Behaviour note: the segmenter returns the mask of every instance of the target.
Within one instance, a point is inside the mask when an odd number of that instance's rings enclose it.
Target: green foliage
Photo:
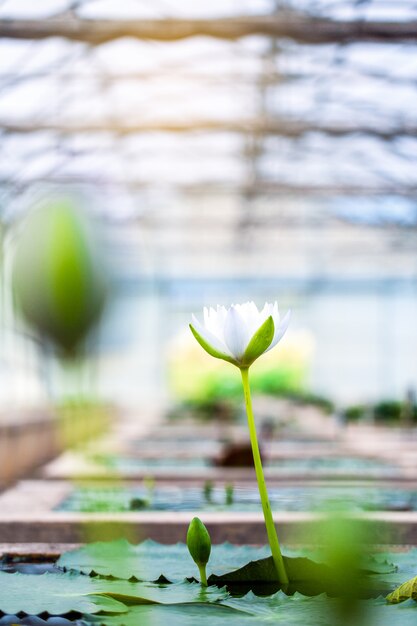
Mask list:
[[[149,501],[143,498],[137,497],[135,497],[130,499],[129,504],[129,510],[134,511],[140,511],[149,507]]]
[[[393,603],[400,603],[410,599],[417,600],[417,575],[415,577],[407,581],[401,585],[388,595],[387,598],[388,602]]]
[[[196,419],[203,422],[207,422],[216,419],[226,422],[234,422],[238,420],[240,414],[239,403],[236,399],[229,399],[225,400],[213,398],[209,399],[187,401],[174,407],[168,414],[168,419],[173,421],[188,418]]]
[[[324,413],[329,414],[333,413],[335,407],[333,402],[329,398],[307,391],[298,390],[300,391],[278,393],[276,394],[291,400],[302,405],[306,405],[315,406],[323,411]]]
[[[187,578],[192,578],[194,573],[186,545],[182,543],[171,545],[164,545],[148,540],[134,546],[124,539],[115,541],[90,543],[76,550],[64,553],[58,561],[58,565],[69,570],[73,570],[88,575],[94,573],[103,576],[112,576],[123,579],[133,578],[143,581],[157,581],[162,579],[171,582],[180,582]],[[235,567],[241,567],[251,560],[255,560],[268,556],[269,550],[266,546],[259,548],[248,546],[236,546],[227,543],[220,545],[213,545],[209,567],[210,571],[220,575],[229,571],[232,561]]]
[[[149,540],[134,546],[125,540],[116,541],[92,543],[70,552],[64,553],[57,562],[60,567],[86,574],[97,574],[101,576],[113,576],[117,578],[154,582],[160,580],[172,582],[181,582],[194,576],[193,567],[189,557],[186,545],[181,543],[165,546]],[[212,581],[235,582],[247,582],[252,576],[255,583],[268,583],[277,581],[275,571],[270,568],[270,547],[237,546],[227,543],[212,546],[208,570]],[[316,580],[328,572],[328,566],[315,563],[318,554],[298,550],[287,556],[290,577],[298,583],[302,578]],[[399,569],[399,574],[389,561],[392,555],[383,555],[374,560],[362,564],[363,570],[367,575],[388,577],[388,581],[393,581],[392,588],[398,581],[398,577],[404,579],[414,566],[416,552],[402,556],[406,564]],[[396,556],[397,561],[401,559],[401,555]]]
[[[306,557],[291,557],[283,556],[285,568],[289,579],[289,585],[285,588],[285,592],[291,595],[297,591],[307,595],[317,595],[321,593],[326,593],[332,596],[339,596],[358,597],[362,595],[372,594],[375,587],[372,577],[378,574],[395,571],[394,567],[381,567],[379,563],[374,564],[375,569],[363,570],[357,569],[355,562],[352,571],[339,569],[336,565],[330,565],[316,562]],[[209,583],[218,585],[227,584],[229,589],[235,590],[242,586],[244,590],[261,591],[263,596],[266,592],[276,592],[281,586],[277,580],[276,570],[272,556],[247,563],[243,567],[220,576],[213,575],[209,577]],[[355,585],[351,584],[355,579]]]
[[[364,419],[367,414],[373,415],[374,421],[387,424],[397,423],[406,418],[411,419],[411,421],[417,422],[417,405],[409,406],[405,403],[397,400],[383,400],[368,408],[366,405],[353,405],[344,409],[344,415],[348,421],[358,421]]]
[[[387,400],[377,403],[374,407],[373,412],[375,420],[383,422],[397,421],[401,418],[403,410],[403,403],[398,401]]]
[[[216,587],[211,588],[202,594],[201,587],[196,583],[185,582],[169,585],[142,583],[125,580],[106,580],[101,578],[79,575],[72,573],[48,573],[41,575],[11,574],[0,571],[0,583],[2,591],[0,598],[0,611],[10,614],[14,614],[22,612],[33,615],[47,612],[52,615],[60,615],[74,611],[82,613],[124,613],[128,610],[127,605],[146,604],[164,604],[168,605],[198,602],[216,602],[227,597],[227,593]]]
[[[312,598],[297,594],[288,597],[281,591],[269,597],[259,597],[250,592],[241,598],[230,598],[218,604],[181,605],[169,606],[158,605],[150,606],[133,606],[127,615],[114,616],[103,618],[98,616],[93,619],[89,618],[83,620],[98,626],[137,626],[141,625],[164,626],[244,626],[276,625],[291,626],[347,626],[347,622],[337,619],[337,600],[329,598],[324,594]],[[362,602],[362,619],[356,621],[355,626],[415,626],[417,617],[417,605],[413,602],[407,602],[403,605],[388,605],[381,599]]]
[[[344,416],[347,421],[357,421],[363,419],[365,416],[367,411],[366,406],[362,405],[354,405],[347,407],[344,411]]]
[[[0,572],[0,611],[10,614],[15,614],[21,612],[34,615],[47,612],[51,615],[65,614],[72,611],[93,613],[101,611],[121,613],[127,611],[126,606],[112,598],[102,594],[104,587],[100,582],[92,578],[68,574],[58,574],[48,573],[41,575],[26,575],[18,573],[12,574]]]
[[[305,592],[319,593],[324,580],[332,584],[332,570],[328,565],[316,563],[305,557],[316,555],[302,551],[285,558],[287,570],[294,585],[271,595],[271,582],[275,580],[276,575],[268,549],[227,544],[213,546],[211,558],[212,581],[217,583],[206,588],[194,582],[187,581],[193,574],[193,566],[184,544],[165,546],[149,541],[136,545],[121,540],[113,542],[95,543],[62,555],[59,565],[71,568],[74,572],[37,575],[11,574],[0,572],[0,611],[13,615],[23,613],[61,615],[72,611],[84,612],[83,622],[98,626],[136,626],[142,624],[180,626],[222,626],[272,624],[323,626],[345,626],[349,623],[355,626],[414,626],[417,618],[417,602],[406,600],[398,605],[390,605],[382,598],[376,598],[381,589],[387,586],[391,590],[415,569],[417,550],[392,555],[383,554],[370,561],[368,575],[372,571],[376,583],[367,594],[375,599],[358,600],[356,621],[347,621],[341,612],[339,598],[331,598],[324,594],[309,597],[294,591],[297,585],[304,584],[307,579],[318,582],[309,589],[305,586]],[[160,579],[162,573],[164,580],[178,581],[173,584],[135,582],[132,576],[149,581]],[[411,596],[406,593],[403,597],[413,597],[416,579],[409,581]],[[251,592],[244,594],[247,583],[255,589],[257,595]],[[222,585],[227,584],[228,591],[236,586],[237,594],[231,595]],[[386,561],[393,558],[398,565],[398,571]],[[80,575],[81,571],[90,574],[97,572],[100,576]]]

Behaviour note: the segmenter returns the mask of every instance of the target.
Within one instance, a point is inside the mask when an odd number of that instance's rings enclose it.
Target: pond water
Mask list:
[[[271,468],[279,472],[297,475],[308,474],[328,474],[348,476],[374,477],[395,476],[399,476],[399,469],[393,465],[384,463],[376,460],[356,457],[318,457],[314,458],[304,458],[277,460],[270,460],[266,462],[266,467]]]
[[[393,465],[370,459],[354,457],[330,457],[293,458],[289,459],[265,459],[265,468],[269,468],[276,474],[300,476],[305,475],[315,475],[316,477],[332,475],[336,477],[344,477],[377,478],[389,476],[399,476],[399,469]],[[209,458],[203,456],[178,457],[166,457],[142,458],[110,456],[95,460],[108,469],[123,474],[131,474],[135,472],[151,472],[156,469],[173,468],[178,469],[212,467],[213,465]]]
[[[84,512],[121,512],[147,510],[162,511],[231,511],[240,512],[261,510],[259,495],[256,487],[248,486],[235,486],[230,494],[224,486],[213,486],[206,487],[175,487],[171,486],[154,488],[136,487],[99,487],[95,488],[87,487],[75,488],[68,498],[57,507],[57,511]],[[274,511],[315,511],[326,510],[332,505],[359,511],[381,510],[392,511],[417,510],[417,491],[404,489],[349,486],[335,486],[318,487],[286,486],[273,487],[269,489],[271,506]]]

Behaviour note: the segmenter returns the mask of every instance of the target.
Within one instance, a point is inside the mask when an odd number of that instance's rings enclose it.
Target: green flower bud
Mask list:
[[[13,267],[13,285],[15,300],[21,315],[39,337],[53,342],[60,352],[66,355],[74,355],[101,317],[108,295],[108,284],[101,256],[91,226],[69,199],[57,199],[46,204],[28,216],[17,235]]]
[[[197,565],[199,569],[202,584],[207,586],[207,580],[205,568],[207,563],[208,563],[211,551],[211,541],[210,536],[205,526],[198,517],[194,517],[190,524],[187,533],[186,543],[191,556]]]

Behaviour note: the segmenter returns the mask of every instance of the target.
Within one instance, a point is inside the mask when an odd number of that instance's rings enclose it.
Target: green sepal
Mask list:
[[[231,357],[223,353],[218,351],[209,344],[198,332],[193,326],[192,324],[188,324],[192,333],[198,342],[205,351],[213,357],[227,361],[235,365],[237,365],[236,361]]]
[[[274,337],[275,327],[272,316],[269,316],[267,319],[254,334],[247,347],[241,361],[242,365],[246,367],[252,364],[257,358],[263,354],[270,345]]]

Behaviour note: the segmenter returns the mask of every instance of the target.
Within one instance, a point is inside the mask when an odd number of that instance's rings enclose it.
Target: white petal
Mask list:
[[[206,307],[204,307],[203,310],[203,321],[204,325],[208,325],[207,324],[209,320],[209,309]]]
[[[260,313],[260,323],[259,325],[265,321],[269,316],[273,315],[273,305],[269,303],[265,303],[264,307],[263,308]]]
[[[232,306],[229,310],[225,321],[224,332],[224,336],[225,342],[235,358],[240,359],[243,355],[249,342],[250,338],[247,326],[244,319],[241,314],[235,306]]]
[[[270,345],[267,349],[266,352],[272,348],[278,343],[285,333],[288,327],[290,321],[291,315],[290,309],[286,314],[282,320],[280,324],[275,327],[275,332],[274,337]]]
[[[248,333],[252,336],[261,325],[259,312],[254,302],[248,302],[245,313],[245,317],[248,328],[250,332]]]
[[[214,334],[206,327],[202,325],[194,315],[192,315],[192,321],[193,325],[197,331],[208,344],[217,351],[227,355],[228,356],[233,356],[231,352],[228,348],[225,343]]]
[[[206,328],[216,336],[220,340],[224,343],[224,323],[227,311],[224,307],[217,306],[217,309],[210,307],[206,323]]]

